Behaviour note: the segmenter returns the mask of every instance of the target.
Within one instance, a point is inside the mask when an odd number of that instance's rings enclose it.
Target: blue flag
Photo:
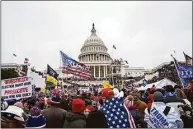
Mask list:
[[[193,66],[187,65],[183,63],[179,63],[174,57],[174,61],[177,72],[183,86],[184,87],[188,86],[189,80],[192,79],[193,79],[193,75],[192,70],[193,70]]]

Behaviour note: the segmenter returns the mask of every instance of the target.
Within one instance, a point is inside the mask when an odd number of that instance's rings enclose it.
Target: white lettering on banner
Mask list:
[[[3,80],[1,82],[1,96],[6,100],[14,99],[18,99],[30,97],[32,96],[32,83],[31,85],[32,78],[28,77],[18,77],[20,78],[15,78]]]
[[[150,126],[148,127],[155,128],[168,128],[169,126],[169,124],[167,120],[165,115],[159,111],[157,110],[155,105],[153,106],[152,104],[152,107],[150,111],[150,114],[149,121],[146,123]]]
[[[192,73],[193,75],[192,71],[180,71],[180,74],[182,78],[189,78],[193,77]]]

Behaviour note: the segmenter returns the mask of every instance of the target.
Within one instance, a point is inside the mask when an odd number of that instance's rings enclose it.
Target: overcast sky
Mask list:
[[[95,27],[97,31],[97,35],[101,38],[107,47],[110,54],[111,54],[113,44],[118,48],[113,53],[114,58],[122,58],[128,61],[129,65],[132,67],[139,67],[152,68],[164,62],[171,61],[172,59],[170,55],[172,54],[174,49],[176,52],[175,57],[179,60],[184,61],[183,51],[191,56],[192,54],[192,1],[175,1],[169,2],[165,1],[159,2],[146,1],[142,2],[118,1],[83,2],[73,1],[69,2],[59,1],[44,1],[40,2],[30,1],[23,2],[15,1],[17,2],[11,1],[8,2],[2,1],[2,21],[2,40],[1,49],[2,63],[9,63],[13,62],[18,63],[23,63],[25,57],[29,59],[32,66],[39,70],[45,69],[47,64],[54,68],[58,68],[60,63],[60,56],[59,51],[61,50],[68,55],[75,59],[77,59],[84,41],[90,36],[90,31],[92,27],[92,23],[95,23]],[[13,59],[13,54],[14,53],[18,56]]]

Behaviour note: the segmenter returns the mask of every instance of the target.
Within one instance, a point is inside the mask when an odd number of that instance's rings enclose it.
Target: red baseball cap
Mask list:
[[[102,97],[105,97],[106,98],[110,96],[110,94],[113,94],[113,90],[110,88],[104,88],[103,90],[102,88],[101,94],[102,92]]]

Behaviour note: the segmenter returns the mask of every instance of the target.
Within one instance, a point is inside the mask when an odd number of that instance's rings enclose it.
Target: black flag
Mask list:
[[[48,65],[47,66],[47,74],[53,77],[57,80],[58,75],[57,72]]]

